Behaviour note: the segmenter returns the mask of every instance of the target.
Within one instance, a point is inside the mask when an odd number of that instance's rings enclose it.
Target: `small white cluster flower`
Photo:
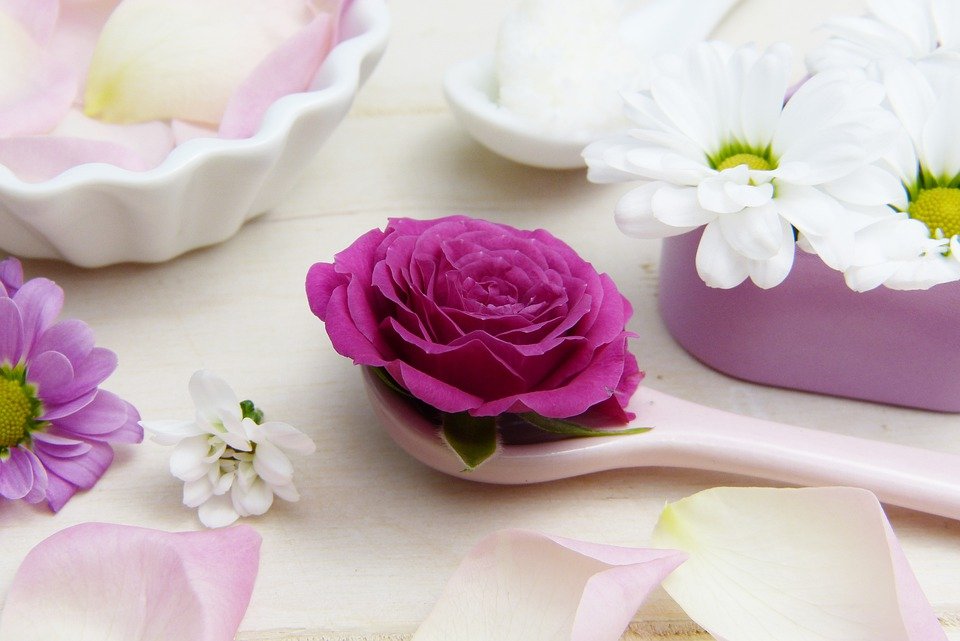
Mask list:
[[[264,514],[271,506],[275,496],[287,501],[299,501],[299,495],[293,481],[293,468],[287,454],[311,454],[316,448],[311,439],[291,425],[275,421],[262,421],[262,414],[248,400],[241,403],[227,383],[209,371],[201,370],[194,374],[189,383],[189,391],[197,409],[195,421],[142,421],[141,425],[152,434],[154,442],[175,446],[170,461],[170,469],[173,475],[184,482],[183,501],[187,507],[198,507],[199,519],[206,527],[223,527],[232,523],[240,517]]]
[[[849,288],[860,292],[883,285],[895,289],[923,289],[960,279],[960,89],[960,3],[955,0],[870,0],[868,16],[832,20],[830,41],[807,58],[813,74],[791,96],[787,89],[790,61],[788,50],[780,44],[760,53],[751,46],[734,49],[720,43],[703,43],[680,55],[657,59],[648,90],[625,94],[626,112],[634,127],[622,135],[599,140],[584,151],[591,180],[598,182],[640,181],[640,186],[627,193],[616,206],[616,219],[624,233],[644,238],[664,237],[703,228],[696,260],[698,273],[710,287],[733,288],[748,278],[762,288],[777,286],[792,269],[795,245],[818,255],[827,266],[843,272]]]

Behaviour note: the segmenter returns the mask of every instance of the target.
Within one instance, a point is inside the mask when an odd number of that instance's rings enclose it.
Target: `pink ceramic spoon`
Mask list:
[[[883,502],[960,520],[960,456],[803,428],[742,416],[688,402],[642,386],[631,401],[631,410],[637,414],[636,425],[653,427],[652,431],[631,435],[569,439],[535,444],[502,446],[501,450],[473,471],[465,471],[461,460],[439,439],[438,429],[364,367],[364,380],[370,400],[389,435],[409,454],[432,468],[463,479],[500,484],[536,483],[618,468],[659,466],[691,468],[740,474],[805,486],[841,485],[868,488]]]

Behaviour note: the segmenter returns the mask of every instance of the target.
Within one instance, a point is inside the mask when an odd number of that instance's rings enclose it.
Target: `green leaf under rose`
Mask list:
[[[499,447],[501,429],[508,424],[515,426],[520,424],[534,428],[543,434],[545,441],[552,435],[567,438],[578,438],[638,434],[650,431],[652,427],[634,427],[618,429],[591,427],[566,419],[550,418],[531,412],[505,414],[494,417],[475,417],[466,412],[448,413],[439,411],[417,399],[404,388],[382,367],[370,368],[384,385],[414,405],[420,413],[437,425],[443,440],[457,455],[466,467],[466,471],[473,470],[496,453]]]

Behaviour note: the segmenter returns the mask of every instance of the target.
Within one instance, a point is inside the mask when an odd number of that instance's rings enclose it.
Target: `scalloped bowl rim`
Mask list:
[[[366,57],[385,45],[389,30],[389,14],[384,0],[355,0],[349,11],[368,11],[370,23],[357,34],[340,41],[333,47],[316,74],[323,82],[319,88],[284,96],[269,107],[257,132],[249,138],[229,139],[214,137],[195,138],[173,148],[159,166],[143,171],[131,170],[107,163],[85,163],[77,165],[46,181],[32,182],[21,180],[7,167],[0,165],[0,192],[36,199],[53,196],[81,186],[96,185],[134,187],[160,184],[182,171],[188,171],[197,164],[220,156],[233,156],[255,151],[258,147],[274,145],[285,137],[291,125],[306,111],[325,107],[343,92],[356,92],[361,84],[361,71]]]

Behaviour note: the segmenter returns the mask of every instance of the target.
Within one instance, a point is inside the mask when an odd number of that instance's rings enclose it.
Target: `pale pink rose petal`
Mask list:
[[[44,27],[21,23],[18,18],[4,12],[0,6],[0,137],[42,134],[52,129],[68,110],[77,92],[80,76],[77,66],[55,60],[30,31]],[[29,21],[32,16],[24,16]]]
[[[281,97],[306,90],[321,64],[336,41],[338,17],[327,13],[320,13],[306,26],[266,57],[240,85],[228,101],[219,129],[220,136],[224,138],[246,138],[256,133],[268,108]]]
[[[17,20],[27,31],[38,44],[45,44],[53,32],[58,18],[60,4],[59,0],[0,0],[0,13],[4,13]]]
[[[86,77],[89,64],[100,33],[109,17],[121,0],[59,0],[60,8],[56,28],[53,32],[47,47],[55,58],[62,61],[72,61],[77,64],[82,78]],[[77,98],[82,98],[82,86],[77,86]],[[22,0],[28,2],[32,0]]]
[[[133,171],[141,171],[151,168],[140,155],[127,147],[110,142],[62,137],[40,136],[21,137],[0,139],[0,164],[11,170],[17,177],[26,182],[42,182],[53,178],[71,168],[81,164],[98,162],[110,164]]]
[[[686,558],[677,551],[625,548],[588,543],[519,530],[505,530],[489,536],[470,551],[450,580],[434,609],[413,637],[414,641],[482,641],[499,640],[550,641],[560,639],[575,641],[617,641],[647,595]]]
[[[258,567],[260,536],[246,525],[214,531],[171,533],[127,526],[94,523],[75,526],[53,535],[35,547],[24,560],[11,584],[0,623],[0,638],[21,641],[151,641],[157,639],[201,641],[232,641],[248,605]]]
[[[57,137],[83,139],[111,143],[124,147],[136,153],[142,160],[146,167],[150,168],[160,165],[176,145],[172,128],[168,123],[159,121],[131,124],[111,124],[87,117],[78,108],[71,108],[51,134]]]
[[[179,145],[190,140],[198,138],[215,138],[219,135],[217,129],[208,125],[173,119],[170,123],[176,145]]]

